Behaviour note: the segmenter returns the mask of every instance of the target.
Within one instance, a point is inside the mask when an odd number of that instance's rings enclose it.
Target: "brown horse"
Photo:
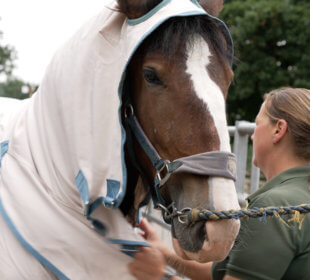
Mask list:
[[[135,114],[146,136],[160,157],[171,162],[177,159],[212,151],[230,152],[229,138],[225,113],[225,100],[233,75],[230,64],[232,58],[231,47],[223,31],[223,27],[215,18],[203,16],[194,16],[190,17],[173,18],[164,23],[143,42],[133,56],[127,70],[126,85],[131,98]],[[165,210],[168,205],[174,205],[175,209],[191,208],[198,207],[219,210],[239,208],[233,180],[219,176],[208,176],[208,174],[190,174],[190,172],[181,172],[173,175],[160,188],[159,192],[164,203],[158,203],[160,208]],[[224,258],[233,244],[239,229],[239,222],[235,220],[215,222],[199,223],[192,227],[188,227],[179,222],[178,216],[174,216],[171,221],[174,245],[180,255],[203,262],[220,260]],[[128,190],[121,206],[123,213],[134,216],[132,204],[138,205],[141,200],[133,195],[137,182],[140,189],[142,180],[147,193],[151,191],[156,175],[156,169],[138,141],[134,140],[134,149],[139,168],[129,154],[130,147],[127,142],[126,159],[128,171]],[[140,18],[161,2],[161,0],[119,0],[119,9],[130,19]],[[217,16],[222,6],[222,1],[206,1],[198,2],[210,15]],[[143,179],[138,181],[139,175]]]
[[[111,4],[88,22],[58,50],[48,67],[38,90],[29,100],[17,102],[0,98],[0,243],[1,252],[0,279],[7,279],[90,279],[131,279],[126,266],[139,246],[148,246],[141,236],[136,233],[131,223],[135,222],[138,208],[148,202],[151,196],[156,207],[162,210],[164,219],[172,225],[173,242],[177,252],[183,257],[201,261],[220,260],[224,258],[233,244],[239,229],[239,222],[235,220],[201,223],[186,227],[180,215],[186,214],[189,208],[199,207],[220,210],[239,208],[233,180],[235,165],[234,157],[231,153],[225,111],[225,99],[233,74],[231,69],[232,43],[227,27],[216,17],[222,5],[222,1],[172,0],[120,0]]]

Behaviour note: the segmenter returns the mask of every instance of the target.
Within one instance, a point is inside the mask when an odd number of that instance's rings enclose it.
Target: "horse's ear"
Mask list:
[[[211,15],[217,17],[222,9],[223,9],[223,0],[198,0],[199,4],[203,7],[203,9]]]
[[[124,13],[129,19],[135,19],[141,17],[151,10],[152,9],[158,4],[164,0],[117,0],[118,4],[118,8],[120,12]]]

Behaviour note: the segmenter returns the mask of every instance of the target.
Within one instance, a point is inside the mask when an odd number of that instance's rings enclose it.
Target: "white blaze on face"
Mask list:
[[[188,50],[187,70],[186,72],[191,75],[192,80],[196,94],[206,104],[209,111],[214,121],[215,126],[218,132],[219,137],[220,141],[220,151],[231,151],[229,142],[229,138],[227,125],[226,118],[226,113],[224,96],[219,87],[210,77],[207,71],[207,67],[210,63],[210,58],[212,55],[208,46],[207,42],[205,42],[203,38],[199,36],[195,36],[195,41],[192,48]]]
[[[191,77],[194,89],[197,95],[206,105],[208,110],[212,117],[219,136],[220,144],[220,151],[231,152],[226,116],[225,101],[220,88],[211,78],[207,70],[207,67],[210,63],[211,53],[207,42],[200,36],[196,36],[191,48],[188,48],[188,52],[187,67],[186,71]],[[210,200],[213,201],[213,207],[217,210],[225,210],[239,208],[237,197],[234,184],[232,180],[216,177],[210,177],[209,181],[210,191]]]

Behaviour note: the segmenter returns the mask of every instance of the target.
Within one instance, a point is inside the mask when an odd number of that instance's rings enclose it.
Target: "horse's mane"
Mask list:
[[[185,49],[189,44],[194,43],[194,37],[198,35],[202,36],[208,43],[213,52],[217,53],[221,58],[230,63],[232,56],[231,46],[227,42],[226,34],[223,31],[222,26],[215,20],[202,15],[203,16],[175,17],[170,19],[157,28],[143,43],[139,48],[138,52],[143,55],[149,52],[158,52],[164,54],[169,60],[175,54],[177,50],[181,48]]]

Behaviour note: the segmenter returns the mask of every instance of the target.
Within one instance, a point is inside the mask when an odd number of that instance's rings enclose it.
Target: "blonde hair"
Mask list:
[[[289,132],[294,142],[296,155],[309,161],[310,161],[310,90],[301,88],[281,88],[272,91],[264,96],[266,113],[271,122],[275,123],[280,119],[284,119],[287,123]]]

